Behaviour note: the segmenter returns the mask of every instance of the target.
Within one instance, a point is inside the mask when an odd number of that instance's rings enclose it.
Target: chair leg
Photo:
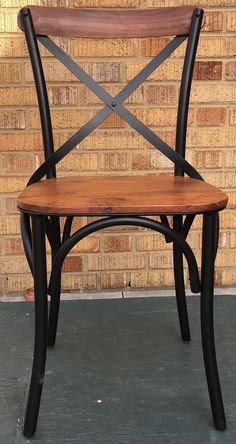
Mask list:
[[[203,216],[203,230],[202,253],[202,266],[201,289],[201,322],[202,344],[205,367],[207,381],[213,417],[216,428],[220,430],[225,430],[226,426],[226,422],[222,397],[218,372],[215,348],[214,333],[213,308],[214,278],[215,247],[216,233],[216,220],[217,214],[213,213],[208,213]]]
[[[183,256],[182,252],[174,242],[173,245],[173,256],[174,268],[175,286],[177,306],[180,326],[181,334],[182,339],[184,343],[188,343],[191,339],[189,324],[187,307],[186,300],[184,279],[183,264]],[[182,223],[182,216],[174,216],[174,229],[179,232],[181,231]]]
[[[35,298],[35,329],[34,352],[33,362],[30,386],[23,433],[28,438],[32,437],[36,429],[40,403],[43,384],[47,349],[47,325],[48,321],[47,316],[47,284],[46,261],[45,239],[44,220],[42,216],[34,215],[32,219],[33,261],[34,278]]]
[[[60,304],[61,283],[61,276],[57,279],[59,280],[57,290],[53,295],[51,298],[50,305],[49,317],[48,330],[48,347],[52,347],[55,346],[58,321],[59,312]]]
[[[189,324],[187,306],[186,302],[185,287],[184,281],[183,264],[183,255],[179,248],[174,244],[173,246],[174,268],[175,283],[176,299],[179,319],[181,334],[182,339],[184,343],[188,343],[191,339]]]
[[[59,313],[60,304],[61,286],[61,273],[58,279],[58,285],[56,290],[51,298],[50,303],[49,317],[48,326],[48,347],[52,347],[55,345]],[[60,222],[58,217],[51,217],[51,222],[53,229],[55,239],[55,243],[54,248],[52,248],[51,256],[52,262],[52,267],[55,258],[61,245],[60,230]]]

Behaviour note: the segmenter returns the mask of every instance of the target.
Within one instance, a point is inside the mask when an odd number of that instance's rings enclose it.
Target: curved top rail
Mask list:
[[[198,14],[199,9],[195,6],[167,7],[141,10],[137,9],[128,10],[118,9],[79,9],[52,7],[33,6],[27,6],[20,11],[18,15],[18,26],[23,30],[23,24],[21,14],[27,14],[30,8],[36,34],[41,35],[69,36],[74,37],[97,38],[121,38],[144,37],[175,35],[188,35],[194,8]]]

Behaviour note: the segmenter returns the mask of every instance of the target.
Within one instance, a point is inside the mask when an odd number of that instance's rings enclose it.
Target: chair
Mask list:
[[[200,174],[185,159],[187,118],[194,61],[202,22],[203,10],[193,6],[139,10],[125,10],[73,9],[30,6],[22,9],[18,15],[18,24],[25,34],[32,65],[39,105],[44,148],[45,161],[32,175],[25,190],[18,196],[18,207],[21,213],[22,236],[26,255],[34,278],[35,294],[35,340],[33,366],[23,435],[30,437],[35,433],[44,378],[47,346],[55,345],[60,297],[62,263],[73,246],[88,235],[104,228],[121,225],[133,225],[151,229],[164,235],[166,242],[173,242],[174,271],[178,312],[182,339],[186,343],[190,341],[190,335],[183,275],[183,255],[187,259],[192,293],[201,292],[201,323],[203,356],[214,423],[217,429],[224,431],[226,424],[215,351],[213,324],[214,265],[218,241],[218,213],[227,206],[227,195],[204,181]],[[61,160],[114,112],[123,119],[174,164],[174,175],[150,175],[117,177],[111,176],[96,176],[56,177],[56,165]],[[53,36],[89,38],[118,38],[174,36],[160,52],[114,98],[102,88],[51,39],[48,34]],[[52,127],[45,80],[38,45],[38,41],[106,104],[102,109],[54,152]],[[146,78],[166,60],[185,40],[187,44],[180,87],[176,132],[176,145],[173,149],[129,111],[122,103],[143,83]],[[201,279],[199,275],[195,257],[186,239],[196,214],[203,217]],[[73,217],[96,216],[97,219],[71,234]],[[51,247],[52,267],[49,283],[47,283],[45,241],[46,236]],[[50,298],[49,320],[47,294]],[[168,217],[173,216],[173,227]],[[64,221],[64,226],[61,234],[60,227]]]

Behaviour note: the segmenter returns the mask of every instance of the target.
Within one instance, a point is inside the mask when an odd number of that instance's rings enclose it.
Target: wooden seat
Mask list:
[[[190,286],[193,293],[201,293],[201,325],[203,356],[214,423],[219,430],[225,430],[226,424],[215,351],[213,321],[214,267],[219,235],[219,212],[227,205],[227,196],[215,187],[204,182],[204,178],[185,158],[188,114],[192,77],[199,36],[202,24],[203,9],[193,6],[166,8],[126,9],[56,8],[32,6],[21,9],[18,16],[19,27],[25,34],[35,82],[39,106],[44,152],[44,161],[32,175],[25,190],[18,196],[18,207],[21,213],[21,232],[26,255],[34,279],[35,297],[35,345],[31,380],[23,434],[31,438],[36,429],[45,369],[47,346],[55,346],[60,301],[61,281],[64,260],[76,244],[89,235],[105,228],[128,225],[143,227],[164,235],[165,241],[173,244],[173,269],[181,337],[185,344],[191,340],[185,292],[184,256],[188,265]],[[80,149],[83,141],[105,121],[113,112],[129,125],[151,145],[173,163],[173,176],[162,175],[86,176],[83,171],[78,171],[77,176],[57,178],[57,164],[76,147]],[[65,52],[78,43],[65,45],[66,37],[75,38],[139,38],[162,37],[161,50],[114,97],[98,83],[74,60]],[[41,45],[54,57],[103,102],[104,106],[87,123],[78,122],[78,129],[61,146],[54,150],[54,135],[46,84],[40,50]],[[127,100],[186,40],[177,110],[175,146],[171,146],[155,132],[149,128],[126,106]],[[195,216],[202,219],[202,260],[199,266],[193,251],[187,241]],[[46,239],[49,245],[51,256],[51,271],[47,274]],[[76,230],[73,220],[85,215]],[[50,309],[48,317],[48,294],[50,298]],[[178,55],[178,67],[182,63]],[[109,141],[112,147],[112,131]],[[90,216],[96,216],[92,222]]]
[[[62,215],[81,215],[88,214],[92,215],[123,214],[178,214],[199,213],[224,209],[227,203],[227,195],[211,185],[199,180],[188,178],[168,176],[148,176],[91,176],[65,177],[41,181],[31,185],[24,190],[18,198],[18,207],[22,210],[32,212]]]

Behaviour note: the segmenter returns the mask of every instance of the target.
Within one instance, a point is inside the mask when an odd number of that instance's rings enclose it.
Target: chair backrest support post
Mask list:
[[[181,82],[180,88],[178,108],[177,118],[176,133],[176,150],[181,156],[185,158],[187,128],[187,126],[189,103],[192,78],[196,54],[200,32],[202,24],[203,10],[196,8],[193,13],[186,50]],[[184,172],[179,165],[175,165],[175,176],[184,176]]]
[[[32,19],[30,9],[24,7],[21,11],[22,18],[22,22],[24,26],[24,30],[25,34],[33,72],[37,94],[38,101],[39,107],[42,131],[43,140],[44,148],[44,154],[46,160],[54,153],[54,147],[52,127],[50,111],[48,98],[45,79],[40,55],[38,44],[35,33]],[[47,174],[47,178],[51,178],[56,177],[56,169],[54,166]]]

